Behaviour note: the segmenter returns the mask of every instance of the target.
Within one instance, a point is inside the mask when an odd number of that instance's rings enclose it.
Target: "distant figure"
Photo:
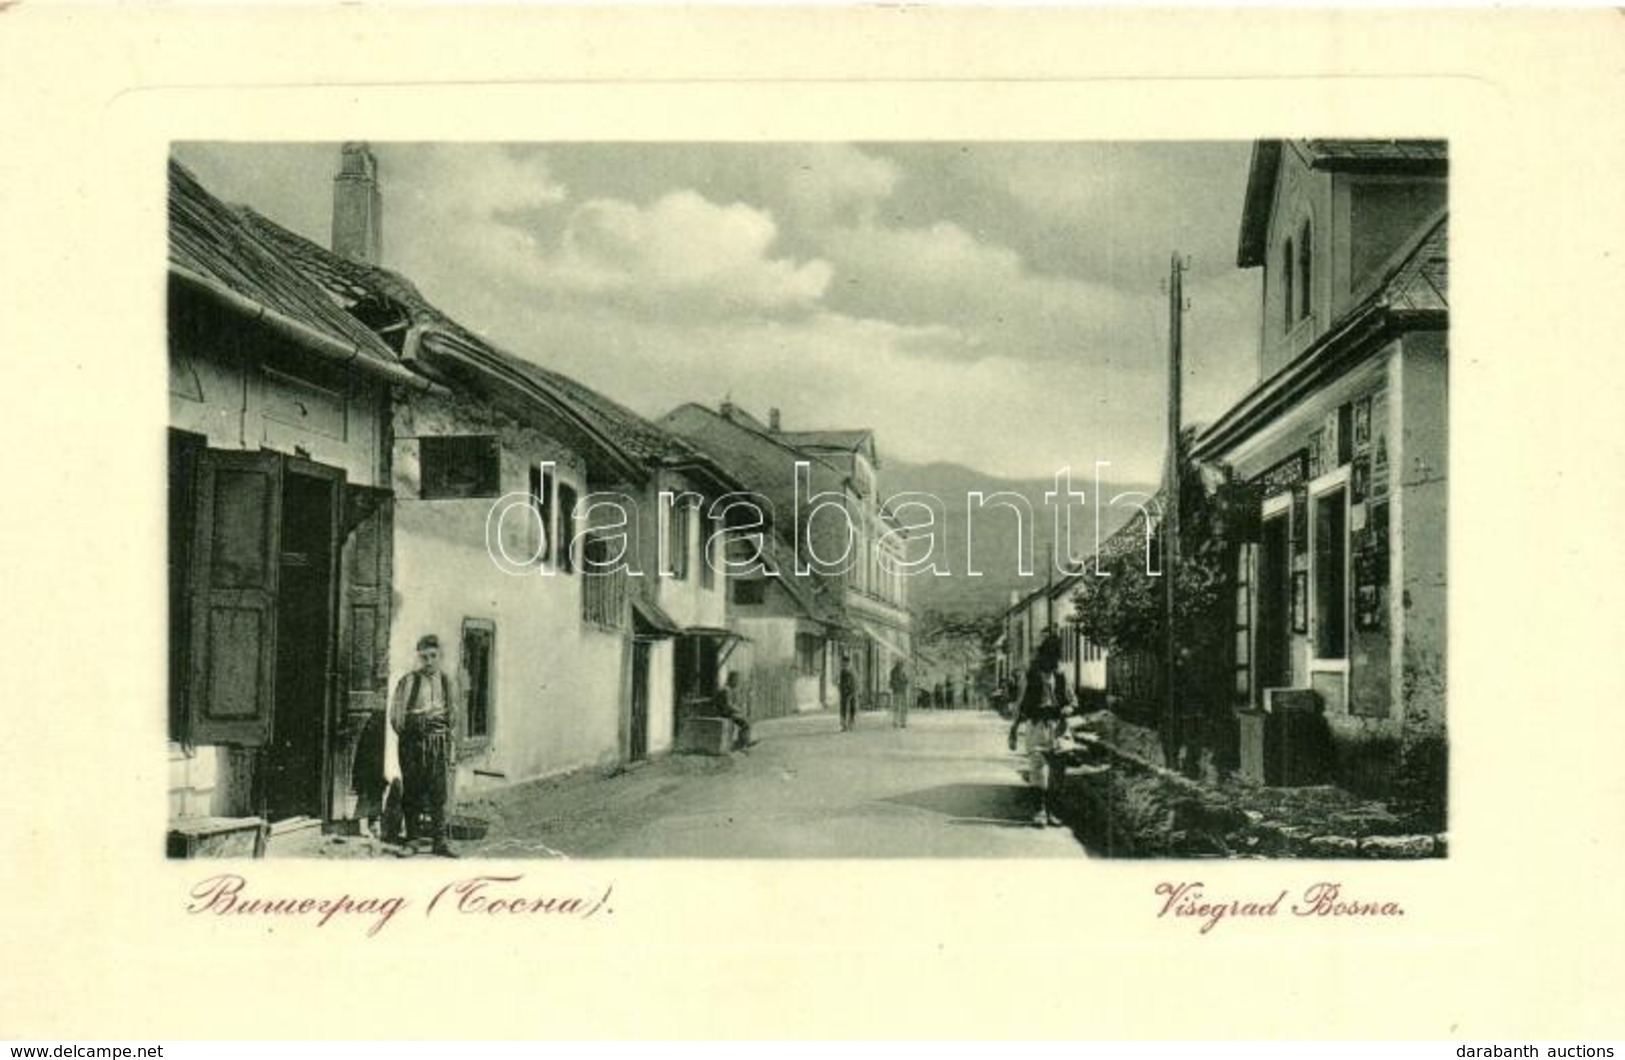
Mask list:
[[[890,677],[893,711],[893,727],[907,728],[909,706],[908,689],[909,679],[902,660],[898,660],[893,666]]]
[[[857,708],[857,681],[852,669],[850,659],[843,657],[838,682],[841,725],[841,731],[849,731],[855,727]]]
[[[971,690],[969,681],[967,680],[961,684],[961,707],[969,707],[970,703],[970,692]]]
[[[944,706],[948,709],[953,709],[955,705],[955,692],[953,679],[950,674],[944,680],[943,688],[944,692]]]
[[[746,750],[757,742],[751,738],[751,727],[750,723],[738,706],[738,698],[739,672],[731,671],[727,676],[724,685],[717,690],[713,699],[713,710],[717,716],[726,718],[733,722],[736,727],[734,750]]]
[[[935,683],[933,690],[933,709],[939,710],[943,708],[944,699],[943,696],[943,684],[940,680]]]

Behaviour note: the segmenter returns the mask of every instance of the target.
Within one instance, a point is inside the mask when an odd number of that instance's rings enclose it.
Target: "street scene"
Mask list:
[[[1433,858],[1447,856],[1448,147],[1443,141],[1305,139],[1176,143],[612,144],[174,143],[168,165],[168,856],[174,858]]]
[[[906,732],[867,716],[850,734],[812,715],[762,722],[763,741],[749,753],[721,757],[676,755],[607,777],[570,778],[522,786],[486,799],[472,809],[491,825],[484,837],[457,843],[458,854],[471,857],[749,858],[1053,858],[1086,856],[1077,836],[1069,828],[1032,828],[1035,800],[1013,772],[1019,765],[1004,747],[1006,725],[989,713],[947,712],[921,714]],[[389,845],[365,838],[311,837],[278,851],[279,856],[390,857]]]

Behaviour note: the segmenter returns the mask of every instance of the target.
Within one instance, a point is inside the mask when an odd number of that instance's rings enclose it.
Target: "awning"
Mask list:
[[[879,623],[868,620],[860,615],[853,615],[858,633],[871,639],[886,647],[893,654],[907,658],[911,654],[907,646],[904,632]]]
[[[662,639],[676,636],[683,632],[679,626],[656,604],[635,596],[632,601],[634,616],[634,631],[636,635]]]
[[[726,640],[749,640],[742,635],[733,630],[719,627],[691,626],[679,629],[678,634],[685,637],[708,638]]]

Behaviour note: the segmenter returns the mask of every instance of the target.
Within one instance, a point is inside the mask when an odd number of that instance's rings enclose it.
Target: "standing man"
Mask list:
[[[857,708],[857,679],[851,667],[850,657],[843,655],[838,683],[840,703],[841,731],[849,731],[855,727]]]
[[[944,704],[945,708],[950,710],[954,709],[956,704],[955,697],[955,689],[953,676],[950,674],[945,676],[943,684],[944,696]]]
[[[422,635],[416,645],[418,667],[398,681],[390,704],[385,761],[386,780],[401,780],[407,847],[410,852],[414,841],[424,838],[422,820],[426,817],[433,853],[445,857],[455,857],[446,840],[446,809],[450,784],[450,771],[455,758],[455,682],[441,668],[441,647],[436,635]]]
[[[903,661],[900,659],[895,662],[890,675],[890,684],[894,714],[893,721],[894,727],[907,728],[909,706],[908,693],[908,678]]]

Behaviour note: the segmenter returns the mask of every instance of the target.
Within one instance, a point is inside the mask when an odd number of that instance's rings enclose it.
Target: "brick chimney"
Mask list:
[[[382,200],[377,178],[377,161],[366,143],[351,142],[343,144],[340,169],[334,180],[332,236],[332,250],[341,256],[366,264],[380,264],[382,248]]]
[[[769,427],[772,432],[777,433],[781,431],[781,423],[780,408],[774,407],[769,410]]]
[[[733,419],[735,411],[735,406],[731,400],[731,397],[726,397],[719,406],[719,413],[722,417],[731,421]]]

